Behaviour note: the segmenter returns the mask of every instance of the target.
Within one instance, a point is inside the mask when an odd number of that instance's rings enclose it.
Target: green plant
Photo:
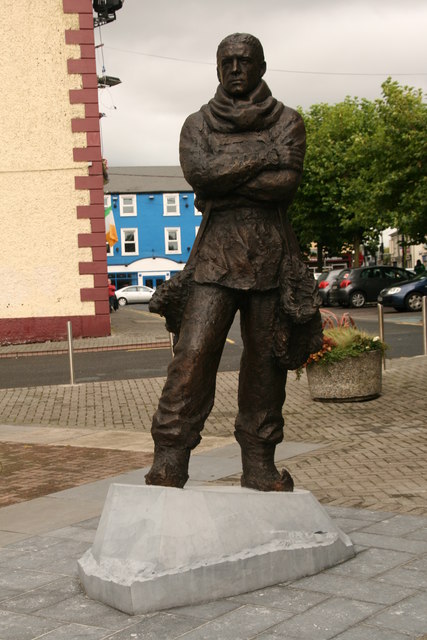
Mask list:
[[[365,353],[372,351],[380,351],[384,353],[388,346],[377,336],[371,335],[357,328],[354,321],[348,313],[343,315],[340,320],[333,313],[322,311],[323,321],[323,343],[322,347],[318,352],[311,354],[303,366],[297,370],[297,377],[300,377],[304,368],[318,364],[323,366],[343,360],[349,357],[357,357]]]

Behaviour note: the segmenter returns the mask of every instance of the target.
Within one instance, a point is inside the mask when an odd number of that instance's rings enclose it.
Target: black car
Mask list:
[[[379,294],[381,290],[394,284],[412,279],[414,274],[402,268],[386,266],[367,266],[345,270],[340,274],[338,282],[333,284],[334,299],[336,298],[339,304],[343,306],[350,306],[358,308],[364,306],[366,302],[376,302]]]
[[[332,285],[343,271],[341,267],[337,269],[333,269],[328,272],[322,273],[317,280],[319,293],[320,297],[321,297],[323,306],[329,306],[338,301],[331,298],[330,294],[331,294]]]

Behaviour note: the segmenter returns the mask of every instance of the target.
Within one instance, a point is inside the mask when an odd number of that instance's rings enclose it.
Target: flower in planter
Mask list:
[[[304,368],[308,366],[316,364],[323,365],[331,364],[352,357],[356,357],[361,355],[370,351],[381,351],[383,354],[387,347],[385,343],[381,341],[379,337],[371,335],[357,328],[354,321],[348,313],[344,314],[340,320],[330,312],[322,312],[323,320],[323,343],[322,347],[318,352],[311,354],[302,367],[297,370],[297,377],[300,377]]]

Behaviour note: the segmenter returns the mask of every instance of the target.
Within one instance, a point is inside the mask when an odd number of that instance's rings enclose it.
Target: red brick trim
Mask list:
[[[94,30],[90,31],[86,29],[82,30],[82,29],[76,30],[65,30],[65,38],[66,44],[94,44],[94,35],[93,31]]]
[[[106,240],[105,231],[101,233],[94,233],[82,234],[84,233],[78,235],[78,248],[93,247],[104,247],[105,254]]]
[[[77,104],[81,103],[85,104],[92,103],[98,105],[98,93],[96,89],[72,89],[69,91],[70,101],[71,104]]]
[[[93,274],[101,274],[105,273],[105,269],[101,262],[79,262],[79,271],[80,275]]]
[[[19,344],[33,342],[44,342],[48,340],[54,341],[67,339],[67,322],[72,321],[73,337],[98,337],[110,335],[110,318],[108,301],[95,302],[95,315],[87,316],[70,316],[36,317],[5,319],[0,319],[0,344],[4,345],[11,344]]]
[[[73,148],[73,158],[75,162],[96,161],[101,160],[101,152],[99,147],[86,147],[82,148]]]
[[[88,189],[88,190],[92,189],[99,190],[103,188],[103,178],[102,174],[100,175],[76,176],[75,179],[75,188],[78,190],[84,190]]]
[[[91,0],[63,0],[63,9],[64,13],[93,14],[92,8],[92,4]]]
[[[75,162],[88,164],[87,176],[75,176],[75,190],[88,190],[90,204],[86,206],[76,206],[76,218],[90,220],[91,233],[82,233],[78,235],[78,248],[89,247],[92,251],[92,262],[79,262],[79,275],[93,275],[93,287],[82,287],[79,295],[83,302],[93,302],[95,308],[94,325],[104,328],[104,332],[97,335],[109,335],[110,325],[107,282],[107,260],[105,246],[104,202],[100,129],[99,124],[98,84],[95,55],[92,0],[63,0],[64,13],[78,13],[79,29],[65,31],[65,43],[80,45],[80,58],[70,58],[67,62],[68,73],[81,75],[83,88],[69,90],[70,104],[83,104],[85,108],[85,117],[71,119],[71,132],[86,132],[86,147],[77,147],[73,149],[73,158]],[[85,321],[85,327],[89,322]]]
[[[103,221],[105,214],[103,204],[99,205],[77,206],[77,218],[82,219],[90,218],[91,219],[95,219],[102,218]]]
[[[82,288],[80,294],[81,299],[83,302],[85,301],[106,300],[108,297],[108,291],[105,285],[104,287],[100,288]]]
[[[68,74],[77,74],[79,73],[84,74],[96,74],[96,64],[94,59],[67,59],[67,64]]]

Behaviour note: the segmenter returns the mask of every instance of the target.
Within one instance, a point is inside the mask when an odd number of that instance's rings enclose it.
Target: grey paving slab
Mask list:
[[[14,550],[23,553],[34,553],[52,547],[61,542],[60,538],[46,537],[40,536],[31,536],[29,537],[11,544],[8,546],[8,550]],[[0,555],[1,558],[1,552]]]
[[[340,596],[373,603],[388,605],[398,602],[414,594],[414,590],[409,588],[403,588],[400,586],[388,584],[382,584],[380,589],[377,581],[369,580],[363,580],[358,578],[346,577],[328,573],[321,573],[295,582],[293,586],[297,589],[312,591],[336,596]]]
[[[59,620],[62,624],[65,622],[83,624],[116,631],[129,627],[137,623],[140,619],[138,616],[132,617],[92,600],[83,595],[76,595],[53,605],[41,608],[37,611],[37,615],[45,619]]]
[[[415,640],[415,636],[403,634],[389,630],[384,630],[363,624],[355,628],[351,629],[339,635],[335,636],[334,640]]]
[[[376,522],[380,522],[386,519],[389,519],[395,516],[396,514],[392,512],[376,511],[365,509],[346,507],[340,507],[325,505],[325,507],[331,517],[335,517],[355,519],[360,519],[363,521]]]
[[[42,585],[52,582],[58,578],[58,576],[52,573],[20,570],[9,568],[3,566],[0,573],[0,598],[5,599],[3,598],[18,594],[27,590],[34,589]]]
[[[376,625],[397,631],[422,634],[427,632],[427,593],[419,593],[392,607],[374,616],[370,620],[371,624]]]
[[[275,627],[274,631],[278,637],[286,638],[290,636],[308,640],[328,640],[347,630],[359,622],[367,618],[380,609],[380,605],[341,598],[332,598],[313,607],[307,611],[296,615]]]
[[[161,613],[145,617],[140,621],[128,628],[108,636],[109,640],[174,640],[178,638],[188,638],[187,631],[191,634],[193,630],[203,624],[200,620],[177,615],[173,613]]]
[[[25,592],[10,598],[0,601],[0,609],[24,613],[32,613],[40,609],[57,603],[77,594],[82,594],[82,589],[77,578],[71,578],[68,577],[59,579],[37,588]]]
[[[404,566],[398,567],[384,573],[377,577],[378,582],[399,585],[402,587],[427,589],[427,572],[423,572],[419,571],[415,568],[411,568]]]
[[[75,562],[83,555],[90,545],[86,542],[65,539],[49,547],[41,549],[36,553],[23,553],[7,562],[7,566],[19,570],[23,569],[25,570],[44,571],[58,574],[75,575],[76,571]]]
[[[342,575],[347,575],[358,576],[367,578],[377,576],[390,569],[414,559],[414,555],[407,553],[394,551],[386,549],[368,549],[358,554],[355,558],[328,570],[328,573]]]
[[[7,545],[16,541],[22,540],[26,538],[28,534],[15,532],[5,531],[0,531],[0,547],[3,547]]]
[[[413,532],[406,535],[405,538],[411,540],[420,540],[427,541],[427,527],[423,528],[420,528]]]
[[[320,593],[314,593],[296,588],[279,585],[279,586],[270,587],[246,594],[237,595],[229,599],[237,603],[252,604],[269,608],[280,609],[292,613],[300,613],[327,599],[330,596]]]
[[[386,519],[374,524],[367,526],[363,531],[367,533],[377,534],[387,536],[403,536],[415,532],[420,529],[427,527],[427,518],[414,516],[410,518],[402,515],[396,515],[392,518]]]
[[[185,640],[245,640],[256,637],[257,634],[272,627],[281,621],[292,615],[291,613],[258,606],[244,605],[239,608],[204,624],[189,632],[184,636]],[[144,636],[141,636],[141,640],[146,640]]]
[[[82,520],[99,515],[100,511],[99,501],[77,499],[69,501],[61,500],[48,496],[0,508],[0,530],[33,535],[75,523]]]
[[[345,533],[349,534],[354,531],[362,529],[364,530],[366,526],[368,526],[370,522],[369,520],[364,520],[352,518],[348,518],[344,517],[340,518],[334,517],[334,521]]]
[[[354,543],[366,546],[378,548],[387,549],[398,551],[404,551],[415,554],[427,552],[427,542],[415,540],[411,540],[394,536],[382,535],[370,533],[366,533],[362,531],[354,531],[351,537]]]
[[[57,628],[53,631],[42,636],[43,640],[102,640],[107,638],[106,631],[105,629],[96,628],[78,624],[67,624]],[[108,632],[108,636],[111,637],[111,636]]]
[[[57,539],[71,539],[75,541],[80,541],[90,543],[92,543],[95,537],[96,530],[78,526],[69,526],[62,528],[53,530],[45,533],[40,536],[50,539],[54,539],[56,543],[60,540]]]
[[[211,620],[228,612],[240,607],[242,602],[234,602],[232,598],[230,599],[225,599],[214,601],[208,603],[197,605],[182,607],[178,607],[170,610],[170,612],[179,615],[194,617],[195,618],[206,621]]]
[[[79,522],[78,525],[80,528],[84,528],[96,531],[96,528],[97,530],[99,524],[100,516],[95,516],[97,517],[92,518],[82,521]]]
[[[0,638],[3,640],[32,640],[39,637],[55,628],[63,624],[56,621],[44,619],[34,616],[5,611],[0,611]]]

